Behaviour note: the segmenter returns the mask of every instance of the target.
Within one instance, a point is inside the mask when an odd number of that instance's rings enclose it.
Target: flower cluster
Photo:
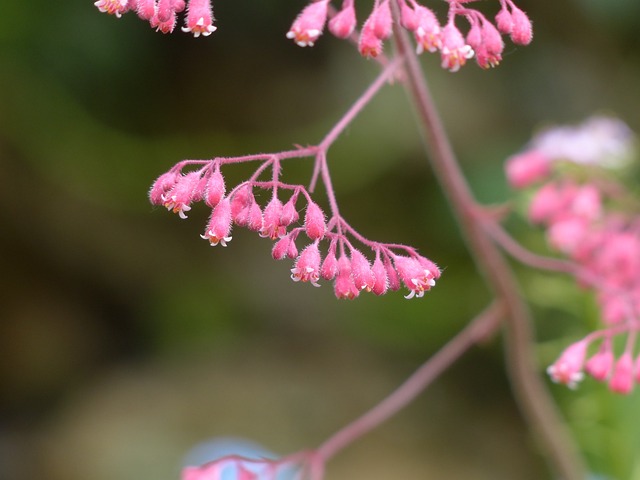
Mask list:
[[[375,58],[382,53],[384,41],[393,34],[393,18],[391,2],[397,1],[400,13],[399,23],[414,35],[418,53],[440,51],[443,68],[455,72],[475,55],[478,65],[483,68],[495,67],[501,60],[504,46],[502,34],[509,35],[514,43],[524,45],[530,43],[532,36],[532,25],[526,14],[510,0],[500,0],[501,7],[495,18],[495,24],[479,11],[465,6],[470,0],[447,0],[449,5],[447,20],[442,26],[433,11],[413,0],[375,0],[372,10],[362,25],[358,38],[358,47],[361,54],[366,57]],[[286,36],[301,46],[312,46],[321,35],[327,22],[329,31],[338,38],[348,38],[354,33],[357,23],[353,0],[343,0],[341,8],[336,14],[331,8],[329,0],[313,0],[300,12]],[[469,25],[469,29],[465,37],[456,25],[456,17],[464,17]]]
[[[221,171],[223,164],[242,162],[243,157],[196,161],[183,161],[155,181],[149,193],[151,204],[162,206],[184,218],[195,202],[204,202],[212,211],[208,223],[201,237],[214,246],[219,245],[226,246],[232,239],[231,233],[233,225],[244,227],[273,241],[272,257],[277,260],[288,258],[295,261],[290,276],[295,282],[307,282],[317,287],[321,279],[334,282],[335,295],[339,298],[354,299],[364,290],[380,296],[390,290],[399,290],[403,284],[409,291],[406,298],[421,297],[434,286],[440,275],[440,270],[433,262],[420,255],[411,247],[369,241],[358,233],[335,211],[329,220],[304,186],[287,184],[280,181],[280,160],[275,156],[267,157],[249,180],[240,183],[228,191]],[[254,190],[265,190],[270,192],[267,205],[259,205]],[[354,240],[371,250],[372,261],[352,244]],[[258,178],[270,166],[274,172],[270,181],[262,181]],[[306,203],[303,219],[299,212],[299,203]],[[322,255],[320,247],[326,245],[326,252]],[[196,170],[182,170],[199,166]],[[299,250],[298,243],[305,245]]]
[[[465,5],[473,0],[447,0],[449,5],[446,23],[441,25],[433,11],[414,0],[374,0],[373,9],[365,20],[358,35],[358,49],[363,56],[374,59],[383,52],[383,42],[392,35],[394,20],[391,2],[397,2],[399,17],[396,21],[414,35],[418,53],[440,51],[443,68],[455,72],[475,55],[478,65],[483,68],[495,67],[501,60],[504,47],[502,35],[509,35],[514,44],[527,45],[532,40],[532,25],[527,15],[510,0],[500,0],[500,9],[492,21],[479,11]],[[94,3],[100,11],[119,17],[129,11],[135,11],[140,18],[149,22],[152,27],[163,33],[172,33],[177,23],[177,16],[186,9],[185,24],[182,30],[196,36],[208,36],[216,30],[210,0],[98,0]],[[300,13],[294,21],[286,36],[300,46],[313,46],[323,32],[326,25],[331,33],[339,38],[345,39],[354,35],[357,24],[354,0],[343,0],[339,11],[330,6],[330,0],[312,0]],[[456,25],[457,17],[463,17],[470,26],[465,36]]]
[[[140,18],[149,22],[151,27],[162,33],[172,33],[177,23],[177,16],[186,9],[185,22],[182,31],[191,33],[196,37],[201,35],[208,36],[218,28],[212,24],[214,19],[210,0],[97,0],[94,4],[100,11],[114,15],[119,18],[128,11],[135,11]]]
[[[614,179],[608,167],[625,164],[632,152],[631,134],[625,124],[613,119],[597,117],[577,127],[564,127],[544,132],[533,140],[528,150],[513,157],[507,163],[507,175],[513,187],[522,188],[544,181],[533,193],[528,212],[531,221],[545,227],[549,245],[570,259],[575,267],[574,272],[580,284],[593,290],[596,294],[605,328],[570,346],[548,370],[553,380],[573,386],[581,379],[583,370],[599,381],[608,380],[611,390],[626,394],[632,390],[634,373],[640,382],[640,357],[633,361],[636,333],[640,325],[640,218],[637,214],[637,207],[620,182]],[[613,347],[613,336],[627,334],[626,347],[616,362]],[[602,340],[599,349],[585,364],[587,348],[592,342]]]

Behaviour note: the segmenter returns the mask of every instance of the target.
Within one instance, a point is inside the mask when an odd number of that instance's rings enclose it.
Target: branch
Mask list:
[[[363,415],[336,433],[327,440],[315,452],[325,461],[354,441],[379,426],[415,399],[421,393],[445,370],[474,344],[484,339],[498,327],[505,312],[504,304],[494,303],[481,313],[465,328],[429,359],[396,390],[381,402]]]
[[[529,313],[520,296],[513,273],[500,252],[486,233],[481,223],[473,213],[477,205],[456,159],[428,88],[425,78],[406,32],[397,29],[395,33],[399,54],[406,57],[407,80],[405,87],[416,109],[422,131],[427,142],[426,146],[436,175],[453,208],[471,253],[497,298],[504,302],[506,309],[506,361],[517,400],[531,428],[540,439],[554,470],[565,480],[584,480],[584,467],[569,434],[558,413],[554,404],[537,373],[532,346],[533,334]],[[397,19],[399,12],[398,5],[392,1]]]

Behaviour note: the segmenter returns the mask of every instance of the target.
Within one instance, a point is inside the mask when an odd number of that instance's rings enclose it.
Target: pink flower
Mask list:
[[[157,18],[159,22],[166,22],[170,20],[175,13],[174,9],[172,7],[173,0],[158,0],[157,3],[156,12]]]
[[[349,37],[353,32],[356,26],[356,16],[354,6],[354,0],[344,0],[342,8],[329,22],[328,27],[332,34],[339,38],[345,39]]]
[[[128,0],[99,0],[93,3],[101,12],[110,14],[120,18],[122,14],[127,12],[129,9]]]
[[[210,0],[189,0],[188,9],[184,27],[182,27],[182,32],[191,32],[197,39],[201,34],[204,36],[208,36],[218,28],[213,25],[214,16],[213,15]]]
[[[603,381],[608,378],[613,366],[614,360],[614,356],[611,347],[611,340],[608,338],[603,341],[599,351],[588,360],[585,366],[586,372],[598,381]]]
[[[335,248],[330,247],[329,251],[326,256],[322,264],[321,271],[321,276],[326,280],[331,280],[335,277],[338,272],[338,261],[335,254]]]
[[[295,20],[286,36],[287,38],[292,39],[301,47],[312,46],[322,33],[326,22],[328,5],[329,0],[318,0],[311,3],[305,7]]]
[[[198,184],[200,179],[200,172],[191,172],[178,178],[176,183],[170,192],[162,195],[163,206],[167,208],[167,209],[176,213],[183,219],[187,218],[185,212],[191,210],[190,203],[192,202],[194,191]]]
[[[246,225],[249,230],[257,232],[261,232],[263,225],[263,221],[262,210],[257,202],[253,201],[248,209],[248,216]]]
[[[234,220],[240,215],[242,211],[249,207],[251,203],[254,199],[253,194],[251,188],[247,183],[235,190],[235,192],[232,191],[231,206],[231,213]]]
[[[599,190],[593,185],[588,184],[580,187],[575,193],[570,206],[571,213],[588,221],[593,221],[599,219],[602,215],[602,202]]]
[[[373,293],[377,295],[382,295],[387,292],[388,286],[388,277],[386,269],[379,255],[378,255],[374,261],[371,270],[374,277],[374,284],[372,288]]]
[[[359,295],[359,291],[354,284],[351,273],[351,265],[350,260],[346,256],[342,255],[338,261],[338,271],[334,286],[334,291],[337,298],[342,299],[354,299]]]
[[[505,4],[498,13],[495,18],[496,24],[499,31],[505,34],[511,34],[513,27],[513,21],[512,17]]]
[[[550,160],[543,154],[536,150],[529,150],[510,157],[506,162],[506,173],[509,184],[515,188],[524,188],[548,177],[551,171],[550,164]]]
[[[325,217],[323,212],[319,206],[315,203],[310,201],[307,206],[305,216],[305,231],[308,237],[312,240],[322,239],[325,235],[326,229]]]
[[[284,226],[288,226],[298,221],[299,217],[297,210],[295,205],[297,200],[298,195],[294,193],[287,203],[283,205],[280,221],[280,225]]]
[[[525,13],[521,10],[514,6],[512,6],[511,18],[513,23],[511,32],[510,33],[512,41],[517,44],[524,45],[528,45],[532,39],[532,26],[531,22]]]
[[[394,265],[400,279],[409,290],[409,294],[404,297],[408,299],[415,297],[419,298],[423,296],[425,291],[430,290],[435,284],[435,278],[433,273],[422,265],[417,259],[412,257],[396,256],[394,259]]]
[[[634,382],[634,363],[630,352],[627,351],[619,358],[615,365],[613,374],[608,387],[614,392],[622,394],[628,394],[632,391]]]
[[[154,16],[155,12],[155,0],[138,0],[136,3],[136,10],[137,14],[141,19],[146,20],[150,20]]]
[[[504,43],[500,34],[496,28],[489,21],[483,21],[482,28],[482,33],[481,56],[476,50],[476,58],[478,65],[482,68],[496,67],[502,59],[502,53],[504,49]]]
[[[208,240],[212,246],[216,246],[219,242],[224,248],[232,238],[230,235],[232,221],[231,208],[231,204],[229,198],[225,197],[214,208],[208,224],[204,233],[201,238]]]
[[[370,262],[366,258],[360,251],[353,249],[351,252],[351,274],[355,287],[359,290],[371,291],[375,283],[375,278],[371,270]]]
[[[557,383],[561,383],[566,385],[570,388],[574,389],[584,376],[582,372],[588,345],[587,340],[582,340],[571,345],[566,349],[554,364],[548,367],[547,372],[553,381]]]
[[[291,277],[294,281],[310,282],[314,287],[319,287],[318,281],[320,277],[320,271],[321,257],[317,242],[314,242],[306,247],[302,252],[296,261],[295,266],[291,271],[292,272]]]
[[[548,242],[556,249],[567,254],[572,254],[587,237],[589,230],[589,223],[585,220],[578,217],[567,216],[564,218],[554,220],[547,232]]]
[[[154,205],[163,205],[164,201],[163,197],[174,187],[180,176],[177,172],[170,171],[161,175],[153,184],[150,190],[149,195],[150,202]]]
[[[176,12],[172,10],[169,19],[165,21],[160,21],[156,13],[149,21],[151,27],[156,29],[156,31],[165,34],[172,33],[175,28],[177,20],[176,16]]]
[[[442,67],[452,72],[458,71],[466,62],[466,60],[472,58],[474,54],[472,47],[466,44],[462,35],[451,20],[442,30],[442,45],[441,49]]]
[[[378,37],[375,34],[371,28],[366,28],[366,25],[364,26],[360,34],[358,46],[360,54],[365,57],[370,58],[376,58],[382,51],[382,40]]]
[[[385,255],[383,262],[387,276],[388,288],[393,291],[398,291],[401,287],[401,283],[397,272],[391,262],[388,256]]]
[[[566,205],[566,196],[562,193],[567,190],[554,183],[546,184],[536,192],[529,206],[529,210],[528,214],[529,218],[532,223],[541,223],[549,221],[560,212],[563,212]]]
[[[415,10],[415,20],[417,24],[415,30],[413,30],[415,39],[417,43],[417,53],[420,54],[424,51],[434,52],[442,46],[441,33],[441,27],[434,13],[427,8],[420,5],[416,5]]]
[[[376,6],[364,24],[373,30],[374,35],[382,40],[389,38],[392,33],[392,17],[389,0],[381,0],[377,7]]]
[[[288,234],[277,241],[274,245],[272,249],[272,257],[276,260],[280,260],[284,259],[287,255],[288,250],[291,242],[291,238]]]
[[[219,165],[216,165],[216,167],[209,177],[204,196],[205,203],[212,208],[216,206],[226,192],[226,188],[224,179],[221,173]]]
[[[286,233],[286,227],[281,224],[282,211],[283,206],[280,200],[274,196],[264,209],[263,216],[263,224],[260,233],[261,236],[270,238],[274,240],[278,238],[282,238]]]
[[[392,32],[392,19],[389,0],[382,0],[374,9],[363,25],[359,41],[359,51],[364,57],[375,58],[382,52],[382,41],[390,36]]]

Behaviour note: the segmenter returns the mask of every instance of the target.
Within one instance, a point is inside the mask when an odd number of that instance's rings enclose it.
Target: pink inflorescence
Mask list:
[[[397,2],[399,14],[398,23],[413,34],[419,54],[425,51],[440,52],[443,68],[455,72],[474,56],[480,68],[490,68],[499,64],[504,49],[503,34],[509,35],[513,43],[524,45],[530,44],[532,37],[532,26],[528,16],[510,0],[500,0],[500,8],[493,22],[480,12],[466,5],[471,0],[447,0],[449,6],[446,24],[441,25],[433,11],[414,0],[375,0],[372,10],[363,23],[358,38],[358,48],[363,57],[376,58],[383,52],[383,42],[393,34],[393,13],[392,4]],[[312,46],[322,34],[328,17],[329,31],[339,38],[348,38],[356,28],[354,0],[343,0],[339,11],[330,10],[329,0],[313,0],[299,13],[286,36],[301,46]],[[464,18],[469,27],[466,37],[456,25],[457,17]]]
[[[99,0],[93,3],[101,12],[108,13],[120,18],[123,13],[134,11],[142,19],[149,22],[151,27],[162,33],[172,33],[176,26],[178,14],[186,10],[182,31],[192,33],[195,37],[208,36],[218,28],[213,25],[214,19],[210,0]]]
[[[608,117],[594,117],[580,125],[546,130],[533,139],[528,149],[510,158],[506,166],[508,180],[514,188],[534,187],[528,212],[531,222],[545,227],[549,245],[572,261],[578,283],[595,292],[605,327],[566,349],[559,359],[548,369],[553,381],[573,386],[581,379],[583,370],[598,381],[609,381],[610,390],[620,393],[630,393],[634,377],[638,380],[640,359],[632,360],[636,339],[636,333],[640,326],[640,222],[636,203],[619,180],[614,177],[615,168],[626,166],[633,153],[632,134],[624,123]],[[627,335],[625,346],[617,361],[612,338]],[[601,344],[597,351],[587,360],[587,347],[598,340]]]
[[[156,180],[148,194],[152,204],[162,206],[184,218],[196,202],[204,202],[211,210],[211,215],[201,237],[213,245],[227,246],[232,239],[233,226],[245,227],[274,242],[271,256],[278,261],[287,258],[294,261],[291,271],[292,280],[319,286],[321,281],[333,281],[336,297],[352,299],[365,290],[380,296],[390,290],[399,290],[403,284],[408,290],[407,298],[421,297],[434,286],[441,273],[435,263],[420,255],[411,247],[369,241],[360,235],[335,212],[329,220],[304,186],[287,184],[279,181],[280,165],[276,157],[267,157],[251,178],[227,190],[222,171],[223,164],[243,162],[243,158],[219,158],[203,161],[189,160],[181,162]],[[259,180],[260,176],[270,166],[274,175],[267,181]],[[352,244],[355,240],[369,251],[370,258]],[[256,195],[255,191],[268,191],[269,195]],[[256,198],[269,198],[261,205]]]
[[[382,54],[384,41],[392,36],[394,22],[399,24],[414,35],[418,55],[425,51],[440,52],[442,67],[453,72],[457,71],[470,59],[475,56],[477,64],[483,68],[494,67],[500,63],[504,46],[502,35],[509,35],[514,44],[528,45],[532,39],[532,25],[527,15],[510,0],[499,0],[500,8],[494,19],[489,19],[481,12],[468,6],[472,0],[447,0],[448,10],[446,22],[442,25],[433,11],[415,0],[374,0],[373,8],[362,24],[358,37],[358,49],[362,56],[374,59]],[[142,19],[149,22],[152,27],[161,33],[172,33],[176,27],[179,14],[186,10],[182,31],[192,33],[195,37],[209,35],[215,31],[211,0],[98,0],[93,3],[100,11],[120,17],[128,11],[133,11]],[[355,0],[342,0],[339,9],[332,7],[330,0],[312,0],[300,11],[285,36],[301,47],[313,46],[323,33],[326,25],[333,35],[342,39],[351,37],[357,26]],[[464,35],[455,22],[460,18],[469,25]],[[394,6],[397,6],[398,18],[394,18]]]

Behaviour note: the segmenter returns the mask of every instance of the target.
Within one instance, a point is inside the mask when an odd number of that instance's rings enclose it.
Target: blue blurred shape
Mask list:
[[[205,441],[194,446],[186,455],[183,462],[183,466],[196,466],[215,461],[227,456],[235,455],[250,459],[265,459],[276,460],[278,456],[257,443],[244,439],[228,437],[221,437]],[[278,474],[275,480],[293,480],[299,469],[293,466],[280,469]],[[274,480],[264,475],[260,475],[265,469],[263,465],[252,463],[243,463],[244,468],[258,474],[258,480]],[[237,466],[231,464],[224,469],[222,475],[221,480],[236,480],[238,477],[238,470]]]

